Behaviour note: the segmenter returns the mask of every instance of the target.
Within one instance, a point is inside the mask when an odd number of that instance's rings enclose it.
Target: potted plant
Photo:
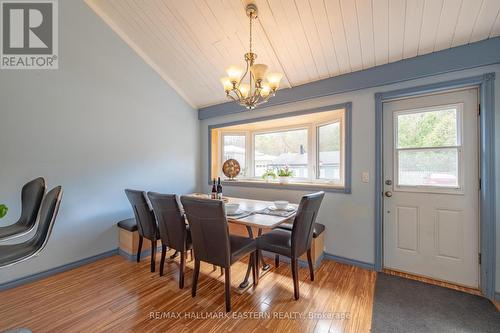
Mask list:
[[[293,176],[293,171],[286,166],[284,168],[280,168],[278,171],[278,177],[279,181],[281,184],[285,184],[289,182],[289,178]]]
[[[262,176],[262,177],[267,183],[272,178],[274,181],[276,178],[276,174],[274,170],[272,169],[267,169]]]
[[[0,204],[0,219],[4,217],[7,213],[8,211],[8,207],[6,205],[2,204]]]

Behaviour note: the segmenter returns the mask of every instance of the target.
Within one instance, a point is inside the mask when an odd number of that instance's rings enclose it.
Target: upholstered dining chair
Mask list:
[[[292,231],[278,228],[264,234],[257,239],[257,246],[258,250],[262,250],[285,256],[291,258],[292,275],[294,287],[294,296],[296,300],[299,299],[298,261],[300,256],[307,252],[308,263],[310,272],[310,277],[313,282],[314,278],[314,270],[311,253],[311,247],[314,225],[320,206],[324,196],[324,192],[319,192],[303,196],[299,205],[293,224]]]
[[[184,213],[181,208],[178,201],[178,196],[174,194],[162,194],[148,191],[147,195],[151,203],[158,225],[159,232],[162,243],[162,251],[160,265],[160,276],[163,275],[164,264],[167,248],[169,247],[180,253],[180,261],[179,284],[181,290],[184,286],[184,271],[187,251],[192,249],[191,234],[184,217]]]
[[[28,233],[35,227],[41,203],[46,190],[45,178],[39,177],[25,184],[22,189],[21,194],[21,215],[17,222],[13,224],[4,227],[0,227],[0,240],[5,240],[19,237]]]
[[[28,241],[21,243],[9,245],[0,245],[0,268],[12,265],[29,259],[39,254],[45,247],[51,234],[58,212],[62,196],[62,190],[61,186],[57,186],[46,194],[41,206],[38,226],[35,235]]]
[[[254,239],[229,234],[224,205],[222,201],[199,198],[188,196],[182,196],[181,201],[190,227],[195,259],[192,287],[192,297],[196,296],[198,277],[199,279],[200,265],[201,261],[225,268],[225,300],[226,312],[231,311],[230,280],[230,266],[246,255],[250,255],[254,286],[258,283],[258,279],[256,265],[256,243]]]
[[[139,237],[139,241],[136,261],[140,263],[141,250],[142,252],[143,239],[145,238],[151,241],[151,261],[150,268],[151,272],[155,272],[155,264],[157,241],[159,238],[159,234],[157,225],[154,214],[149,205],[146,198],[146,192],[136,190],[126,189],[125,192],[133,210],[137,226]]]

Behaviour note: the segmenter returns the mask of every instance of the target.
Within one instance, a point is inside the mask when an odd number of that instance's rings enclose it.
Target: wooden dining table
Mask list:
[[[239,204],[239,210],[240,210],[246,213],[234,216],[228,215],[227,218],[228,222],[245,227],[250,238],[255,238],[254,230],[257,230],[257,237],[262,235],[263,231],[273,229],[283,223],[292,221],[295,218],[297,206],[295,203],[290,205],[296,209],[293,212],[286,216],[279,216],[266,214],[263,212],[266,208],[273,207],[274,203],[271,201],[256,200],[243,198],[229,197],[224,197],[223,200],[227,203],[234,203]],[[244,279],[239,285],[239,290],[246,290],[249,286],[249,278],[251,271],[251,265],[249,261]],[[261,275],[270,270],[270,265],[265,262],[261,253],[260,252],[261,265],[258,266],[262,271]],[[208,198],[208,195],[195,193],[193,196]]]

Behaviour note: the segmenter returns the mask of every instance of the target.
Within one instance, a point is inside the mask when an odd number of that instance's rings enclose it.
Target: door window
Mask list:
[[[462,187],[462,173],[461,156],[462,152],[461,127],[461,104],[395,112],[394,119],[395,136],[394,141],[395,173],[396,187],[402,190],[416,190],[421,189],[438,191],[460,191]]]

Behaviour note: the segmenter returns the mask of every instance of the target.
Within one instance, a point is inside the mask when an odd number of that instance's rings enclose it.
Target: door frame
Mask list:
[[[481,260],[480,271],[480,289],[485,297],[493,300],[495,293],[495,237],[495,226],[496,222],[495,201],[495,158],[494,115],[495,111],[494,100],[494,85],[495,73],[487,73],[482,75],[408,88],[384,92],[375,94],[375,153],[376,157],[375,174],[375,270],[381,272],[383,267],[383,157],[383,103],[396,99],[449,91],[456,89],[477,87],[479,91],[478,101],[480,106],[479,129],[480,187],[481,185],[479,206],[480,228],[479,232]]]

